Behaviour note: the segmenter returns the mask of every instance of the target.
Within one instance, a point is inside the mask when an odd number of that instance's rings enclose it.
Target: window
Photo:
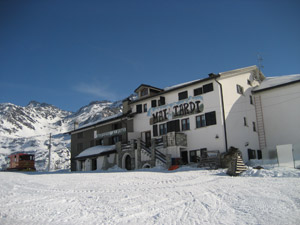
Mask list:
[[[156,100],[152,100],[151,103],[151,107],[156,107],[157,105],[157,101]]]
[[[116,144],[118,142],[122,142],[122,136],[120,135],[116,136],[114,136],[110,139],[112,139],[112,144]]]
[[[178,93],[178,99],[181,100],[188,98],[188,93],[189,92],[186,91]]]
[[[252,82],[248,79],[247,80],[247,84],[250,86],[252,86]]]
[[[190,127],[189,118],[185,119],[182,119],[181,122],[182,127],[182,131],[190,130]]]
[[[121,129],[122,127],[122,123],[117,123],[113,124],[113,130]]]
[[[161,96],[159,102],[159,107],[161,105],[165,105],[165,97]]]
[[[250,97],[250,104],[254,105],[253,104],[253,96],[252,95],[248,96]]]
[[[144,112],[147,112],[147,104],[144,104],[143,106]]]
[[[164,124],[160,124],[159,127],[160,135],[164,135],[167,134],[167,124],[166,123]]]
[[[199,161],[201,156],[201,151],[199,150],[192,150],[194,151],[190,151],[190,162],[194,162],[195,163]]]
[[[167,132],[174,132],[172,131],[179,132],[180,130],[180,124],[179,120],[175,120],[167,122]]]
[[[207,148],[201,148],[200,150],[201,154],[201,158],[207,158],[208,156],[207,152]]]
[[[96,140],[96,141],[95,145],[98,146],[99,145],[103,145],[103,139],[100,139]]]
[[[256,151],[251,149],[248,149],[248,157],[249,161],[251,159],[256,159]]]
[[[148,95],[148,90],[149,89],[145,88],[141,91],[141,96],[144,96]]]
[[[256,126],[255,122],[252,122],[253,126],[253,131],[256,132]]]
[[[205,113],[204,115],[196,116],[196,128],[205,127],[206,126]]]
[[[203,85],[203,93],[205,93],[213,91],[213,83],[208,83],[210,84]]]
[[[262,151],[261,150],[257,150],[257,159],[262,159]]]
[[[157,125],[153,125],[153,135],[154,137],[158,136],[158,132],[157,127],[158,129]]]
[[[142,113],[142,104],[138,104],[140,105],[136,105],[136,112],[138,113]]]
[[[206,125],[206,126],[215,125],[216,123],[216,115],[214,110],[213,112],[205,113]]]
[[[79,139],[83,138],[83,132],[81,132],[77,134],[77,138]]]
[[[194,96],[200,95],[203,94],[203,90],[201,86],[200,88],[194,89]]]
[[[236,86],[237,88],[237,93],[242,94],[243,96],[244,91],[243,87],[237,84]]]
[[[196,116],[196,128],[207,127],[205,126],[215,125],[216,123],[216,114],[214,110],[213,112],[209,112],[202,115]]]
[[[247,118],[245,117],[243,118],[244,122],[244,126],[248,126],[247,122]]]

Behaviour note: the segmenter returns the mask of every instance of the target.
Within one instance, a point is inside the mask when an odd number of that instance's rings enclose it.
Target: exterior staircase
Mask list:
[[[160,164],[165,165],[166,163],[166,155],[161,152],[156,148],[154,148],[155,156],[155,160],[159,162],[157,163]],[[146,154],[150,157],[152,156],[152,150],[150,146],[150,148],[148,147],[147,146],[145,142],[141,140],[141,146],[142,150],[144,150]]]

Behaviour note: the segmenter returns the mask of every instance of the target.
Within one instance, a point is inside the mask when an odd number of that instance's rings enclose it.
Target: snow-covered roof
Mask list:
[[[188,85],[195,82],[199,81],[201,79],[196,79],[198,80],[195,80],[183,83],[168,87],[164,88],[164,91],[166,91],[170,90],[175,89],[182,86]]]
[[[100,145],[92,147],[91,147],[87,149],[82,152],[77,156],[74,158],[79,158],[91,156],[99,155],[103,153],[109,152],[113,150],[115,150],[115,145],[111,145],[105,146]]]
[[[103,123],[104,123],[111,120],[116,119],[123,116],[123,113],[122,112],[118,113],[114,115],[107,117],[101,119],[97,121],[85,124],[81,126],[75,130],[69,132],[72,132],[84,129],[85,128],[87,128],[91,126],[96,125]]]
[[[264,80],[263,81],[259,86],[254,88],[254,92],[256,92],[272,88],[280,86],[290,84],[288,83],[300,82],[300,74],[295,74],[297,75],[290,75],[274,77],[268,77]]]

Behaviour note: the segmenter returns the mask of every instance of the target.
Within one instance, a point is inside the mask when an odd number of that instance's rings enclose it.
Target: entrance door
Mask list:
[[[151,145],[151,131],[147,131],[146,133],[145,131],[145,139],[146,147],[150,147]]]
[[[132,169],[131,166],[131,158],[128,154],[125,159],[125,167],[127,170],[131,170]]]
[[[188,152],[186,151],[181,151],[181,159],[183,164],[188,164]]]

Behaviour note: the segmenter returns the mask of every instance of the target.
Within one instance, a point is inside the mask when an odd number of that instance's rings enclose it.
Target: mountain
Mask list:
[[[94,101],[87,105],[82,107],[75,113],[62,110],[55,106],[45,103],[40,103],[36,101],[32,101],[25,107],[15,105],[10,103],[4,103],[0,104],[0,169],[7,167],[5,159],[8,155],[17,152],[26,152],[35,154],[37,170],[46,170],[48,163],[48,148],[50,133],[52,134],[51,145],[51,166],[53,170],[60,169],[68,169],[70,156],[70,136],[66,133],[74,128],[74,121],[78,122],[80,126],[100,120],[103,118],[122,112],[122,101],[113,102],[107,101]]]

